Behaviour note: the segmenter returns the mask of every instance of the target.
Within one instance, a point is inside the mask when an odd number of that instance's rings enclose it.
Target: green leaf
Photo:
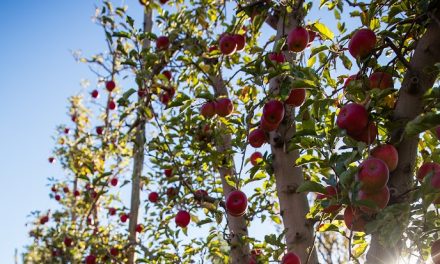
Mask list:
[[[320,184],[316,182],[310,181],[306,181],[298,187],[296,191],[299,193],[304,192],[313,192],[322,193],[326,193],[326,191],[324,187]]]
[[[406,135],[411,136],[413,136],[421,133],[425,131],[433,128],[440,124],[440,114],[431,112],[431,113],[422,114],[417,117],[413,120],[407,123],[405,130]]]
[[[320,33],[320,35],[326,39],[332,40],[334,37],[334,33],[325,25],[319,22],[317,22],[314,24],[314,28]]]

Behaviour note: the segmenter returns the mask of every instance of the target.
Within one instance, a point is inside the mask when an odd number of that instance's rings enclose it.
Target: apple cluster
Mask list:
[[[346,130],[347,134],[354,139],[358,141],[361,141],[369,145],[369,144],[373,143],[378,133],[378,129],[374,122],[369,119],[368,113],[364,106],[360,104],[354,103],[349,103],[341,108],[336,121],[338,127]]]
[[[223,55],[227,55],[228,56],[243,50],[246,44],[246,39],[245,35],[238,34],[224,33],[220,36],[219,44],[220,50]]]
[[[200,111],[201,114],[204,118],[209,119],[215,116],[216,114],[221,117],[225,117],[230,115],[233,111],[234,110],[234,106],[232,102],[229,98],[223,97],[213,101],[209,101],[204,103],[201,108]]]
[[[344,213],[344,220],[347,227],[354,231],[364,231],[368,216],[377,213],[386,207],[390,198],[390,193],[387,185],[389,177],[389,173],[393,171],[397,168],[398,160],[398,153],[395,147],[391,143],[378,146],[371,151],[370,156],[360,164],[358,172],[355,178],[360,188],[357,193],[356,200],[363,204],[359,206],[351,206],[347,207]]]

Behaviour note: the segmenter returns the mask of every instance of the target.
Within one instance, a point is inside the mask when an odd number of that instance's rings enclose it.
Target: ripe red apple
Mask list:
[[[333,197],[337,197],[338,195],[338,191],[336,187],[330,185],[325,188],[326,190],[327,191],[323,194],[318,194],[316,198],[318,200],[327,200],[332,198]],[[331,214],[337,212],[341,207],[341,205],[339,204],[332,204],[334,205],[329,205],[325,207],[324,206],[323,212]]]
[[[386,186],[379,191],[375,193],[367,193],[361,190],[358,193],[358,200],[368,201],[372,201],[376,207],[374,208],[369,207],[365,206],[360,206],[360,210],[361,210],[366,213],[375,213],[386,207],[388,203],[390,198],[390,195],[389,188]]]
[[[57,191],[57,189],[55,185],[54,184],[51,188],[51,191],[56,193]]]
[[[216,100],[215,105],[215,111],[217,114],[218,115],[222,117],[225,117],[229,115],[233,112],[234,108],[232,101],[228,98],[220,98]]]
[[[116,209],[112,207],[108,208],[109,211],[109,215],[113,216],[114,215],[116,214]]]
[[[172,77],[172,75],[171,71],[167,70],[166,70],[161,73],[170,81]]]
[[[431,258],[434,264],[440,264],[440,240],[435,240],[431,246]]]
[[[433,162],[426,162],[428,163],[424,163],[419,169],[416,176],[419,181],[422,181],[429,173],[432,176],[440,172],[440,164]]]
[[[69,189],[66,185],[64,188],[63,186],[63,192],[65,193],[69,193]]]
[[[355,33],[351,38],[349,43],[348,46],[349,51],[352,56],[356,58],[363,58],[367,56],[374,48],[376,44],[376,36],[374,32],[372,30],[368,29],[360,29],[355,32]]]
[[[168,178],[173,176],[173,173],[172,168],[166,168],[168,169],[164,169],[164,173],[167,178],[168,176]]]
[[[159,0],[162,5],[167,3],[169,0]]]
[[[56,201],[60,201],[61,200],[61,196],[57,194],[57,195],[54,196],[54,197]]]
[[[261,147],[266,141],[266,137],[265,133],[262,129],[258,128],[251,131],[248,136],[248,140],[251,146],[257,148]]]
[[[283,120],[285,112],[284,106],[282,102],[277,100],[271,100],[265,104],[263,108],[263,116],[264,120],[271,124],[278,124]]]
[[[137,91],[138,97],[142,97],[141,98],[146,96],[148,92],[147,89],[140,89]]]
[[[75,114],[74,113],[71,117],[71,121],[75,123],[76,123],[77,119],[77,115]]]
[[[281,263],[284,264],[301,264],[301,260],[299,256],[296,254],[292,252],[287,252],[283,257]]]
[[[114,247],[113,246],[110,250],[110,254],[115,257],[119,255],[119,249]]]
[[[388,181],[389,177],[389,171],[386,163],[379,159],[375,158],[368,158],[360,164],[358,173],[355,178],[361,183],[361,190],[367,193],[375,193],[381,190],[385,186]]]
[[[236,52],[237,46],[237,42],[233,36],[227,33],[222,35],[219,42],[219,44],[221,53],[225,55],[231,55]]]
[[[123,213],[120,217],[121,222],[125,223],[129,218],[129,215],[125,213]]]
[[[307,46],[309,42],[309,35],[308,30],[302,27],[296,27],[289,32],[287,40],[288,47],[290,51],[299,52],[303,51]]]
[[[369,78],[370,82],[370,89],[374,89],[377,88],[383,90],[389,88],[394,88],[394,84],[393,82],[392,75],[388,73],[384,72],[375,72],[371,74]]]
[[[398,163],[398,152],[396,148],[393,145],[389,144],[383,144],[385,145],[380,145],[375,148],[371,151],[371,156],[380,159],[386,163],[390,172],[394,171],[397,167]]]
[[[243,50],[245,46],[246,42],[246,40],[245,35],[235,34],[231,36],[233,37],[235,41],[237,46],[236,51],[238,52]]]
[[[148,200],[153,203],[157,203],[159,199],[159,196],[157,192],[151,192],[148,197]]]
[[[63,243],[64,241],[65,246],[67,247],[71,247],[72,245],[73,240],[69,237],[65,237]]]
[[[42,225],[48,222],[49,220],[49,216],[47,215],[43,216],[40,218],[40,224]]]
[[[263,156],[260,152],[256,151],[258,152],[254,152],[250,157],[251,164],[254,166],[256,166],[262,161],[263,157]]]
[[[70,130],[69,128],[64,128],[64,132],[65,134],[69,134]]]
[[[264,118],[264,116],[261,116],[260,126],[259,126],[263,131],[268,132],[276,130],[279,126],[279,123],[271,123],[267,122]]]
[[[88,255],[85,259],[85,264],[96,264],[96,256],[92,254]]]
[[[354,103],[350,103],[342,107],[337,117],[337,123],[338,127],[342,129],[346,129],[348,134],[356,134],[361,132],[367,127],[368,123],[368,114],[366,110],[362,105]]]
[[[175,221],[176,225],[183,228],[187,227],[190,222],[191,218],[189,213],[187,211],[181,210],[176,214],[175,219]]]
[[[375,122],[369,122],[366,128],[359,133],[353,134],[355,133],[349,133],[350,136],[354,139],[358,141],[361,141],[367,144],[368,145],[372,144],[375,140],[377,136],[378,132],[377,126],[373,123]]]
[[[145,227],[141,224],[137,224],[135,229],[137,233],[138,232],[139,233],[143,232],[144,228]]]
[[[117,186],[118,182],[118,178],[115,177],[110,180],[110,184],[113,186]]]
[[[284,63],[286,60],[285,56],[282,52],[276,53],[277,52],[272,52],[268,54],[268,59],[272,61],[273,62],[280,63]]]
[[[80,195],[80,191],[76,190],[74,192],[74,196],[77,197]]]
[[[174,96],[176,91],[175,87],[171,87],[173,86],[169,87],[166,91],[166,92],[169,96],[171,100]]]
[[[108,103],[108,108],[111,110],[115,110],[116,108],[116,102],[114,100],[110,100]]]
[[[350,206],[345,209],[344,214],[344,221],[347,228],[354,231],[358,231],[361,232],[365,230],[366,221],[363,219],[362,214],[359,209],[356,209]]]
[[[292,106],[297,107],[301,106],[304,102],[306,97],[306,90],[301,88],[295,88],[291,90],[289,96],[286,100],[285,103],[288,105]]]
[[[98,135],[102,135],[103,133],[104,127],[100,126],[96,127],[96,132]]]
[[[49,163],[53,164],[54,162],[55,164],[55,158],[53,157],[49,157],[48,159]]]
[[[167,50],[169,48],[170,42],[168,37],[166,36],[161,36],[157,38],[156,43],[156,49],[160,51],[161,50]]]
[[[244,215],[246,211],[247,207],[247,199],[246,194],[239,190],[236,190],[231,192],[227,195],[226,202],[226,209],[228,213],[232,216],[237,217]]]
[[[115,89],[116,85],[114,81],[112,80],[108,81],[107,81],[105,85],[107,90],[110,92],[111,92]]]
[[[170,100],[170,97],[168,93],[164,92],[166,93],[161,93],[159,97],[160,102],[165,105],[169,105],[168,104]]]
[[[201,112],[202,116],[203,116],[208,119],[213,117],[216,113],[216,111],[215,107],[216,103],[211,101],[207,101],[209,102],[204,103],[201,108]]]

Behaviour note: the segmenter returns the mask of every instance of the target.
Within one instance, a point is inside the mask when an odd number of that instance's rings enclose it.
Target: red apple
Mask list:
[[[74,192],[74,196],[77,197],[80,195],[80,191],[76,190]]]
[[[385,186],[388,181],[389,177],[389,171],[386,163],[379,159],[375,158],[368,158],[360,164],[358,173],[356,178],[361,184],[361,190],[367,193],[375,193],[381,190]]]
[[[389,88],[394,88],[394,84],[393,82],[392,75],[388,73],[384,72],[375,72],[371,74],[369,78],[370,82],[370,89],[374,89],[377,88],[383,90]]]
[[[96,132],[98,135],[102,135],[103,133],[104,127],[100,126],[96,127]]]
[[[187,227],[190,222],[191,218],[190,214],[186,211],[181,210],[176,214],[175,219],[175,221],[176,225],[183,228]]]
[[[64,128],[64,132],[65,134],[69,134],[70,130],[69,128]]]
[[[171,71],[167,70],[166,70],[161,73],[170,81],[172,77],[172,75]]]
[[[386,163],[390,172],[394,171],[397,167],[398,163],[398,152],[396,148],[393,145],[389,144],[383,144],[385,145],[380,145],[375,148],[371,151],[371,156],[380,159]]]
[[[436,240],[431,246],[431,258],[434,264],[440,264],[440,240]]]
[[[374,48],[376,44],[376,36],[374,32],[372,30],[368,29],[360,29],[355,32],[355,33],[351,38],[349,43],[348,46],[349,51],[352,56],[356,58],[361,58],[361,59],[365,57],[370,53],[371,53]]]
[[[309,34],[307,30],[305,28],[301,27],[296,27],[289,32],[287,40],[288,47],[290,51],[299,52],[303,51],[307,46],[309,42]]]
[[[284,63],[286,60],[285,56],[282,52],[276,53],[277,52],[272,52],[268,54],[268,59],[272,61],[273,62],[280,63]]]
[[[354,139],[358,141],[361,141],[367,144],[368,145],[372,144],[375,140],[377,136],[378,132],[377,126],[373,123],[375,122],[369,122],[366,129],[365,129],[359,133],[353,134],[355,133],[349,133],[350,136]]]
[[[208,192],[206,190],[202,190],[200,189],[196,191],[195,192],[195,198],[198,203],[206,197],[208,196]]]
[[[137,233],[138,232],[139,233],[143,232],[144,228],[145,227],[141,224],[137,224],[135,229]]]
[[[49,216],[47,215],[43,216],[40,218],[40,224],[42,225],[48,222],[49,220]]]
[[[264,120],[271,124],[278,124],[283,120],[285,112],[284,106],[282,102],[277,100],[271,100],[264,105],[263,110],[263,116]]]
[[[201,112],[202,116],[203,116],[208,119],[213,117],[216,113],[216,111],[215,107],[216,103],[211,101],[207,101],[209,102],[204,103],[201,108]]]
[[[160,51],[161,50],[167,50],[169,48],[170,42],[168,37],[166,36],[161,36],[157,38],[156,43],[156,49]]]
[[[115,89],[116,85],[114,81],[112,80],[108,81],[107,81],[105,85],[107,90],[110,92],[111,92]]]
[[[286,100],[285,103],[288,105],[292,106],[297,107],[301,106],[304,102],[306,97],[306,90],[301,88],[295,88],[291,90],[289,96]]]
[[[65,237],[63,243],[64,241],[65,246],[67,247],[71,247],[72,245],[73,240],[69,237]]]
[[[257,148],[261,147],[266,141],[266,137],[265,133],[262,129],[258,128],[251,131],[248,136],[248,140],[251,146]]]
[[[54,197],[56,201],[60,201],[61,200],[61,196],[57,194],[57,195],[54,196]]]
[[[382,209],[386,207],[388,203],[390,198],[390,195],[389,188],[386,186],[379,191],[375,193],[367,193],[361,190],[358,193],[358,200],[365,201],[371,201],[375,204],[375,208],[373,208],[365,206],[360,206],[360,210],[361,210],[366,213],[375,213]]]
[[[119,255],[119,249],[114,247],[113,246],[110,250],[110,254],[115,257]]]
[[[125,213],[120,216],[120,221],[124,223],[128,220],[129,216],[129,215]]]
[[[239,190],[236,190],[231,192],[227,195],[226,202],[226,209],[228,213],[232,216],[237,217],[244,215],[246,211],[247,207],[247,199],[246,194]]]
[[[326,187],[326,191],[325,194],[318,194],[316,198],[318,200],[325,200],[330,199],[333,197],[337,197],[338,195],[338,191],[336,187],[331,185]],[[324,206],[323,212],[331,214],[337,212],[341,207],[341,205],[339,204],[332,204],[334,205],[329,205],[325,207]]]
[[[108,103],[108,108],[111,110],[115,110],[116,108],[116,102],[114,100],[110,100]]]
[[[162,5],[167,3],[169,0],[159,0],[159,1]]]
[[[157,192],[151,192],[148,197],[148,200],[153,203],[157,203],[159,199],[159,196]]]
[[[231,55],[236,52],[237,46],[237,42],[233,36],[227,33],[222,35],[219,42],[219,44],[221,53],[225,55]]]
[[[48,159],[49,163],[53,164],[54,162],[55,164],[55,158],[53,157],[49,157]]]
[[[65,193],[69,193],[69,189],[66,185],[64,188],[63,186],[63,192]]]
[[[85,264],[96,264],[96,256],[91,254],[89,255],[85,258]]]
[[[140,89],[137,91],[138,97],[142,97],[141,98],[146,96],[148,92],[147,89]]]
[[[215,111],[217,114],[218,115],[222,117],[225,117],[229,115],[233,112],[234,108],[232,101],[228,98],[220,98],[216,100],[215,105]]]
[[[166,168],[168,169],[164,169],[164,173],[167,178],[174,176],[173,175],[173,173],[172,168]]]
[[[362,214],[359,209],[354,209],[354,208],[350,206],[345,209],[344,214],[344,221],[347,228],[351,230],[356,231],[363,232],[365,229],[366,221],[363,219]]]
[[[113,186],[117,186],[118,182],[118,178],[115,177],[110,180],[110,184]]]
[[[337,117],[337,123],[338,127],[342,129],[346,129],[348,134],[356,134],[361,132],[367,127],[368,123],[368,114],[366,110],[362,105],[354,103],[350,103],[342,107]]]
[[[429,173],[432,176],[440,172],[440,164],[433,162],[426,162],[428,163],[424,163],[419,169],[416,176],[419,181],[422,181]]]
[[[51,188],[51,191],[56,193],[57,191],[57,189],[55,185],[54,184]]]
[[[281,264],[301,264],[301,260],[299,256],[296,254],[292,252],[289,252],[285,254],[282,259]]]
[[[262,161],[263,157],[262,153],[261,153],[257,151],[258,152],[254,152],[250,157],[251,164],[254,166],[256,166]]]
[[[175,88],[176,87],[169,87],[166,91],[166,92],[169,96],[171,100],[174,96],[176,91]]]
[[[114,215],[116,214],[116,209],[112,207],[108,208],[109,211],[109,215],[113,216]]]
[[[243,50],[245,46],[246,42],[246,40],[245,35],[235,34],[231,36],[233,37],[235,41],[237,46],[236,51],[238,52]]]
[[[96,99],[100,96],[99,95],[98,89],[97,91],[96,89],[92,91],[91,94],[92,98]]]

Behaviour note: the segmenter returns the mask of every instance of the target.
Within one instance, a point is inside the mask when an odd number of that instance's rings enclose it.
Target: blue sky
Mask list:
[[[28,242],[27,236],[26,217],[32,210],[40,209],[45,210],[56,205],[54,201],[49,199],[48,177],[60,177],[63,173],[58,166],[49,164],[47,160],[54,145],[53,137],[57,125],[67,122],[67,98],[72,95],[81,92],[80,80],[84,78],[94,79],[86,65],[76,63],[71,54],[71,50],[82,49],[85,54],[92,54],[104,49],[103,31],[92,23],[91,17],[94,13],[94,4],[99,1],[68,1],[50,0],[40,1],[23,0],[19,1],[0,1],[0,30],[2,37],[0,43],[0,65],[1,75],[0,96],[1,100],[0,125],[0,176],[3,186],[0,196],[0,209],[2,213],[0,220],[0,263],[13,263],[14,248],[20,251]],[[136,0],[125,1],[130,8],[130,14],[139,17],[143,12]]]

